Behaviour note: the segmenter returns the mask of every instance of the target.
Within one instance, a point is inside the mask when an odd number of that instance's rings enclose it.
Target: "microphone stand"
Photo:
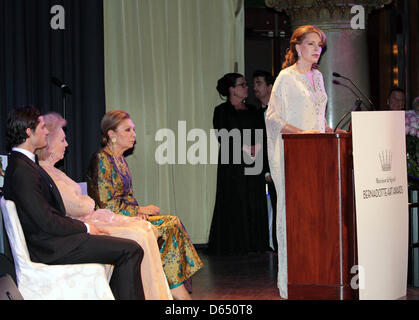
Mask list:
[[[344,119],[350,114],[357,109],[360,108],[362,101],[360,98],[357,98],[354,104],[350,110],[344,114],[336,126],[334,130],[335,133],[337,129]]]
[[[62,102],[62,115],[65,120],[67,120],[67,99],[66,101],[67,94],[71,95],[72,93],[68,86],[64,83],[63,83],[58,79],[55,77],[51,77],[51,82],[60,88],[61,92]],[[63,169],[66,174],[68,174],[67,167],[67,159],[68,158],[64,157],[63,162]]]
[[[66,94],[67,94],[71,95],[72,93],[68,86],[64,83],[59,80],[59,79],[55,77],[51,77],[51,82],[61,89],[62,97],[62,106],[63,118],[65,119],[67,118],[66,109]]]
[[[365,95],[351,79],[341,75],[341,74],[334,72],[333,71],[333,76],[340,78],[342,78],[350,82],[364,98],[367,100],[371,107],[370,111],[375,111],[375,109],[374,105],[370,99]]]
[[[66,121],[67,119],[67,108],[66,110],[67,104],[67,99],[66,99],[68,91],[65,89],[68,87],[63,87],[62,85],[61,89],[62,95],[62,107],[63,117]],[[68,169],[68,164],[67,157],[64,157],[63,162],[63,168],[64,172],[68,175],[69,174]]]
[[[64,90],[62,88],[61,92],[62,90],[62,103],[63,117],[66,121],[67,120],[66,109],[66,94]]]

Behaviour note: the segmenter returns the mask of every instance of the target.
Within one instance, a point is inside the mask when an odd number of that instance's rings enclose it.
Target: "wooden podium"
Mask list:
[[[351,268],[357,264],[356,223],[353,184],[352,134],[283,134],[284,146],[286,201],[287,247],[288,265],[288,299],[334,299],[341,300],[358,299],[358,291],[351,288],[351,279],[357,275],[357,271],[351,274]]]

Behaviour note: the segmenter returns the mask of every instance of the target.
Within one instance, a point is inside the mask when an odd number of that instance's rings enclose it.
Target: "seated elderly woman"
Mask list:
[[[120,110],[112,110],[105,114],[101,123],[102,141],[103,149],[94,154],[90,164],[88,176],[88,193],[95,201],[99,208],[108,209],[123,216],[136,217],[147,220],[157,228],[161,246],[160,251],[164,270],[174,297],[180,295],[183,299],[187,299],[189,295],[183,284],[204,265],[197,253],[186,230],[178,217],[171,215],[159,215],[160,209],[153,205],[145,206],[139,205],[133,195],[132,177],[126,161],[123,154],[126,150],[132,149],[136,140],[134,125],[128,113]]]
[[[130,239],[138,242],[144,250],[144,255],[141,267],[142,280],[145,298],[149,300],[164,300],[172,298],[164,273],[160,257],[159,249],[157,243],[157,230],[149,223],[143,220],[130,218],[116,215],[108,210],[95,210],[95,204],[93,199],[86,195],[82,195],[80,186],[61,171],[53,166],[63,158],[67,144],[63,128],[67,122],[58,114],[54,113],[44,115],[44,121],[49,133],[47,137],[47,146],[37,151],[39,162],[42,167],[50,176],[54,181],[58,188],[64,203],[67,215],[85,222],[92,223],[102,231],[113,236]]]

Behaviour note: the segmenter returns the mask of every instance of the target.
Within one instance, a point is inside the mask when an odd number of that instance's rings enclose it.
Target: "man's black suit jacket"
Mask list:
[[[88,239],[87,228],[83,222],[67,217],[64,205],[60,194],[55,184],[48,174],[38,165],[22,153],[13,151],[9,156],[8,165],[5,176],[4,185],[4,195],[5,199],[14,201],[23,230],[32,262],[51,263],[64,256],[76,248],[82,243]]]

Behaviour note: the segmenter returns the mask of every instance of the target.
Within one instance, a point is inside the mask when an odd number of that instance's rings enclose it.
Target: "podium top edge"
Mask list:
[[[352,138],[352,133],[311,133],[305,134],[299,133],[301,134],[295,134],[285,133],[281,135],[283,139],[320,139],[318,138],[325,139],[330,139],[334,138],[338,139],[343,138],[345,139]]]

